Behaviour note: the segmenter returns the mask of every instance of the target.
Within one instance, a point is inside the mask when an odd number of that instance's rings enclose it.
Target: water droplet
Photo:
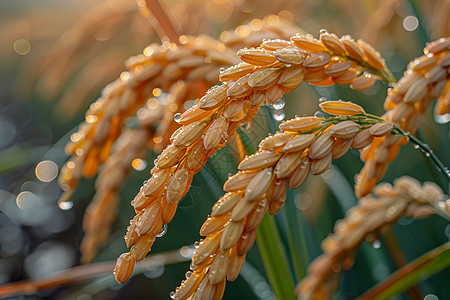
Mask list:
[[[320,29],[319,33],[321,34],[325,34],[329,32],[325,29]]]
[[[321,111],[316,111],[314,114],[315,117],[319,118],[323,118],[324,116],[323,112]]]
[[[164,224],[162,229],[156,234],[156,237],[161,237],[165,235],[167,231],[168,227],[167,224]]]
[[[175,299],[175,293],[173,290],[170,294],[170,297],[173,299]]]
[[[189,272],[186,272],[185,276],[186,278],[190,278],[192,276],[192,272],[188,271]]]
[[[437,205],[438,203],[438,206],[442,209],[444,209],[446,206],[446,198],[445,200],[443,196],[442,199],[439,199]]]
[[[426,152],[425,155],[426,157],[430,157],[432,155],[428,152]]]
[[[179,122],[181,119],[181,113],[176,113],[174,116],[174,121],[178,123],[179,123]]]
[[[319,103],[321,103],[329,100],[325,97],[320,97],[319,99]]]
[[[272,105],[273,107],[274,108],[278,110],[284,108],[285,104],[285,102],[282,96],[281,98],[280,98]]]
[[[285,114],[283,109],[272,109],[272,114],[274,119],[279,122],[283,121],[285,117]]]
[[[197,241],[194,243],[194,247],[197,248],[199,247],[200,243],[201,242]]]
[[[419,149],[419,145],[414,145],[415,150],[416,149]]]
[[[377,240],[372,243],[372,247],[375,249],[379,249],[381,246],[381,245],[380,241]]]

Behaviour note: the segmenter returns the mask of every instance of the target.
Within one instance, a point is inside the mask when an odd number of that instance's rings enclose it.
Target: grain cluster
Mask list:
[[[418,127],[421,117],[436,98],[437,100],[434,110],[435,117],[448,116],[450,111],[450,38],[443,38],[429,44],[424,50],[425,55],[411,61],[403,77],[389,90],[384,106],[387,111],[382,117],[396,124],[405,131],[414,134]],[[373,187],[384,175],[390,162],[396,158],[401,145],[407,143],[408,139],[404,137],[389,135],[376,141],[369,147],[363,150],[361,157],[365,164],[358,177],[358,181],[356,185],[356,194],[361,197],[370,193]]]
[[[288,40],[264,40],[258,48],[241,48],[237,53],[242,62],[229,68],[220,71],[219,78],[222,84],[211,89],[199,100],[197,104],[179,116],[177,120],[182,126],[172,134],[169,146],[164,149],[155,162],[155,167],[151,170],[152,177],[146,181],[132,203],[137,214],[130,223],[125,239],[128,247],[132,246],[130,253],[137,260],[143,259],[153,244],[156,233],[173,218],[179,201],[188,191],[194,174],[198,172],[213,153],[228,143],[229,139],[240,125],[251,121],[257,113],[260,106],[274,104],[280,97],[296,88],[304,81],[312,85],[327,86],[335,84],[349,84],[352,89],[363,90],[372,86],[377,78],[388,80],[384,60],[374,48],[362,40],[356,42],[348,36],[340,38],[323,30],[317,40],[311,35],[296,34]],[[116,269],[116,278],[118,282],[123,282],[128,278],[117,275],[123,260],[119,259]],[[323,159],[320,164],[315,163],[313,168],[325,167]],[[128,260],[131,265],[134,260]]]
[[[299,30],[293,24],[275,16],[269,16],[262,20],[256,19],[246,25],[241,26],[244,30],[223,33],[223,42],[218,42],[206,36],[193,37],[183,36],[179,37],[180,47],[166,42],[162,45],[153,44],[146,48],[141,55],[131,58],[127,61],[128,71],[122,73],[119,79],[106,88],[104,94],[91,108],[86,115],[86,122],[81,125],[79,132],[72,135],[67,151],[72,157],[61,171],[60,183],[65,191],[60,201],[68,200],[81,177],[93,176],[99,167],[99,174],[96,184],[96,193],[91,204],[86,211],[83,227],[86,235],[81,244],[82,261],[88,262],[95,256],[97,249],[108,240],[110,224],[115,220],[116,207],[118,203],[117,194],[132,167],[132,161],[137,158],[145,158],[146,149],[152,150],[158,153],[168,145],[170,136],[180,125],[174,119],[175,115],[188,109],[192,100],[205,94],[208,88],[219,81],[217,74],[220,67],[236,63],[238,59],[234,49],[243,45],[252,46],[259,37],[286,38]],[[96,131],[114,130],[114,135],[108,137],[98,138]],[[134,114],[139,128],[130,129],[126,124],[130,123],[128,117]],[[115,116],[102,118],[106,110],[113,110]],[[119,97],[131,97],[120,101]],[[101,151],[101,156],[96,156],[97,151]],[[158,74],[157,70],[161,70],[163,74]],[[120,104],[120,109],[114,107]]]
[[[134,163],[146,158],[148,147],[148,143],[152,141],[155,136],[155,124],[162,120],[164,108],[162,105],[157,109],[150,109],[146,107],[139,109],[136,120],[137,125],[125,128],[121,135],[115,143],[111,154],[100,169],[95,184],[96,191],[91,202],[85,212],[83,220],[83,229],[85,233],[80,248],[83,263],[90,262],[95,256],[99,247],[103,246],[108,240],[111,230],[111,226],[115,219],[119,202],[119,192]],[[154,97],[152,101],[157,101]]]
[[[388,231],[397,220],[403,215],[416,219],[428,217],[437,211],[450,216],[450,200],[442,202],[443,192],[435,183],[427,182],[422,184],[413,178],[405,176],[395,180],[393,185],[386,183],[378,184],[373,191],[375,195],[361,198],[358,204],[347,212],[346,217],[335,224],[334,233],[323,240],[321,246],[324,253],[314,260],[309,266],[307,276],[298,284],[296,292],[300,300],[315,299],[331,299],[339,283],[340,274],[354,265],[355,252],[365,239],[376,248],[380,247],[379,236]]]
[[[193,255],[191,267],[188,277],[175,291],[171,296],[177,300],[187,299],[194,293],[194,299],[221,299],[226,280],[231,281],[235,280],[243,265],[246,254],[254,243],[258,227],[267,210],[272,215],[278,213],[282,207],[286,198],[287,188],[296,189],[302,184],[309,174],[320,175],[328,169],[333,159],[341,157],[351,148],[358,150],[370,144],[374,138],[387,135],[393,129],[393,124],[379,119],[371,119],[358,104],[340,101],[328,101],[320,104],[324,112],[340,116],[327,118],[309,117],[296,118],[279,124],[281,131],[264,139],[259,145],[259,150],[254,154],[244,159],[239,165],[240,172],[229,178],[223,187],[227,193],[216,202],[209,217],[200,229],[200,234],[205,237],[200,243]]]

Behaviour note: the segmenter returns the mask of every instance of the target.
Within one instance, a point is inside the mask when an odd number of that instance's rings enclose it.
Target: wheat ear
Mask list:
[[[334,229],[335,233],[327,237],[322,243],[323,254],[317,258],[310,264],[307,275],[299,284],[296,289],[299,300],[316,299],[331,299],[339,281],[339,276],[342,272],[351,268],[354,262],[355,251],[365,239],[372,243],[379,243],[377,240],[378,236],[389,230],[393,224],[403,215],[415,218],[426,218],[438,210],[450,217],[450,203],[449,199],[444,205],[437,205],[443,196],[443,191],[435,183],[427,182],[423,184],[410,177],[405,176],[395,180],[393,186],[387,183],[378,184],[374,189],[374,197],[370,196],[361,198],[358,205],[349,210],[343,220],[337,222]]]
[[[144,153],[147,146],[158,152],[168,145],[170,136],[180,125],[174,121],[174,115],[184,109],[185,103],[189,100],[204,94],[211,84],[204,80],[211,70],[211,65],[205,57],[205,64],[191,70],[184,81],[178,81],[169,88],[167,97],[168,103],[161,102],[158,98],[150,98],[137,112],[137,119],[146,129],[128,129],[121,133],[114,151],[107,159],[104,166],[100,171],[96,184],[97,190],[92,202],[86,211],[83,226],[85,233],[81,246],[82,261],[89,262],[95,255],[99,246],[105,243],[109,235],[110,225],[115,220],[115,209],[118,204],[117,194],[119,187],[119,183],[126,179],[128,173],[131,168],[133,159],[140,157],[145,157]],[[240,43],[250,42],[260,35],[266,35],[274,37],[288,36],[287,32],[297,30],[291,23],[281,22],[273,24],[266,21],[255,19],[250,24],[258,23],[262,26],[243,25],[250,31],[245,35],[236,35],[232,45],[225,43],[226,46],[235,47]],[[193,42],[191,37],[182,36],[179,42],[183,44],[203,43],[205,39],[198,39]],[[179,58],[189,56],[185,49],[180,49],[181,53],[173,54]],[[175,69],[177,63],[172,63],[170,70],[175,72],[175,76],[181,72]],[[219,44],[218,50],[223,50],[223,45]],[[284,25],[283,30],[276,25]],[[179,47],[172,50],[177,52]],[[211,56],[211,51],[206,53]],[[156,127],[156,132],[151,128]]]
[[[66,153],[72,156],[62,169],[59,181],[62,188],[67,191],[71,191],[78,183],[81,177],[90,177],[96,174],[97,169],[107,158],[111,152],[112,145],[120,135],[125,119],[133,115],[147,100],[157,88],[167,91],[180,80],[184,80],[188,82],[204,81],[209,87],[217,81],[215,75],[221,66],[227,66],[236,61],[234,53],[222,44],[207,37],[203,36],[196,38],[185,37],[183,46],[175,46],[168,43],[161,46],[151,45],[144,50],[143,54],[130,58],[127,62],[128,71],[122,73],[120,78],[110,84],[103,90],[102,95],[90,108],[86,114],[86,120],[80,127],[78,131],[71,136],[71,140],[66,147]],[[176,111],[182,108],[172,106],[170,111]]]
[[[119,200],[118,194],[123,183],[131,169],[136,159],[145,159],[149,145],[152,145],[155,135],[154,125],[160,121],[163,117],[164,106],[160,104],[158,108],[153,107],[150,109],[147,107],[141,108],[137,113],[137,125],[132,127],[125,128],[115,144],[112,152],[103,166],[99,169],[99,174],[95,182],[96,192],[91,202],[85,212],[83,220],[83,228],[85,235],[81,243],[80,250],[82,255],[81,260],[84,263],[90,262],[95,256],[98,248],[106,243],[109,237],[111,225],[115,219]],[[155,104],[156,97],[148,100]]]
[[[268,40],[263,42],[259,48],[240,49],[237,54],[243,62],[220,72],[219,79],[224,83],[212,89],[199,100],[198,104],[185,112],[179,118],[179,123],[183,125],[171,137],[171,144],[160,154],[151,173],[152,177],[144,184],[132,203],[136,211],[136,216],[130,223],[125,239],[128,247],[135,243],[130,252],[133,259],[128,259],[130,255],[124,254],[126,260],[119,258],[116,270],[116,274],[129,276],[130,272],[117,272],[121,269],[131,269],[136,259],[143,259],[153,243],[157,232],[173,218],[179,201],[188,191],[194,174],[202,168],[208,158],[218,149],[226,145],[229,138],[239,126],[252,120],[262,104],[274,104],[280,97],[294,89],[303,81],[316,85],[332,85],[336,83],[349,84],[351,88],[359,90],[371,87],[375,81],[375,77],[363,71],[371,71],[384,78],[386,69],[384,61],[378,52],[365,42],[360,40],[356,44],[348,35],[339,39],[336,35],[322,32],[319,40],[314,39],[311,35],[294,35],[289,41],[281,40]],[[115,276],[118,283],[127,280],[128,276]]]
[[[59,181],[61,187],[68,192],[63,195],[61,199],[69,198],[81,177],[91,177],[96,173],[97,169],[106,159],[110,153],[112,145],[119,136],[126,118],[133,115],[139,107],[142,107],[155,90],[165,92],[177,89],[174,93],[180,92],[177,86],[180,81],[184,81],[188,86],[192,84],[202,85],[200,92],[205,87],[209,88],[218,81],[217,73],[220,68],[235,64],[238,60],[233,49],[242,44],[250,45],[263,36],[267,36],[275,38],[288,37],[291,32],[298,30],[293,24],[275,16],[269,16],[263,20],[256,19],[248,24],[243,26],[246,30],[231,34],[229,33],[222,35],[229,38],[222,43],[204,35],[196,37],[190,36],[180,36],[179,41],[181,45],[177,46],[166,41],[163,45],[153,44],[145,48],[142,54],[131,57],[126,61],[127,71],[122,73],[120,78],[105,87],[100,98],[92,104],[86,114],[86,120],[80,127],[78,131],[71,136],[71,140],[66,147],[66,153],[72,156],[61,170]],[[175,100],[168,107],[163,121],[157,134],[161,137],[160,145],[165,145],[167,138],[179,125],[174,123],[170,116],[182,111],[179,101]]]
[[[194,299],[221,299],[226,280],[233,281],[239,274],[248,251],[256,238],[256,231],[265,213],[276,214],[281,208],[286,198],[287,187],[294,189],[298,188],[309,174],[318,175],[326,171],[334,158],[342,157],[350,148],[359,149],[371,143],[374,138],[388,134],[392,130],[393,125],[378,118],[372,118],[366,115],[362,107],[354,103],[339,101],[321,102],[322,111],[340,116],[325,119],[314,117],[296,118],[282,123],[279,128],[284,131],[268,137],[259,144],[259,151],[243,160],[239,165],[240,172],[230,178],[224,185],[225,195],[216,202],[212,209],[211,215],[203,225],[199,233],[206,237],[199,245],[193,256],[189,276],[171,296],[177,300],[187,299],[191,294],[195,293]]]
[[[434,99],[438,99],[435,110],[435,115],[445,115],[449,113],[449,94],[450,38],[443,38],[429,44],[424,50],[425,55],[415,59],[409,64],[404,76],[395,84],[394,88],[389,90],[384,106],[387,111],[383,117],[396,124],[405,131],[414,134],[418,127],[420,119]],[[365,164],[358,177],[358,182],[355,189],[358,196],[364,196],[370,193],[373,187],[384,175],[390,162],[397,156],[401,145],[407,143],[407,138],[390,135],[378,140],[370,146],[363,150],[361,157]]]

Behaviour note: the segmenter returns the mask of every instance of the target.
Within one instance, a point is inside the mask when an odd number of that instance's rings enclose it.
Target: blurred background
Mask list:
[[[5,0],[0,3],[0,284],[45,276],[80,264],[80,250],[82,216],[94,193],[94,180],[82,180],[70,202],[57,202],[62,192],[57,183],[58,170],[67,159],[63,148],[84,117],[84,112],[100,94],[102,88],[120,75],[129,56],[138,54],[150,43],[160,41],[149,20],[141,15],[134,0],[87,1],[49,0],[33,1]],[[380,51],[398,80],[411,59],[422,54],[422,50],[427,42],[450,34],[450,2],[445,0],[328,0],[209,0],[168,0],[163,2],[183,34],[208,34],[217,39],[223,30],[231,30],[253,19],[275,14],[317,36],[320,29],[325,28],[339,35],[349,34],[356,38],[364,38]],[[305,186],[290,195],[291,200],[304,217],[310,260],[320,254],[319,242],[332,231],[333,225],[356,201],[351,192],[354,180],[362,165],[356,150],[336,161],[335,166],[322,176],[310,178]],[[184,277],[190,262],[173,265],[150,264],[123,286],[117,285],[111,274],[86,282],[8,299],[148,299],[165,299]],[[167,233],[155,243],[152,253],[159,253],[189,245],[200,238],[198,231],[220,193],[220,186],[237,168],[231,152],[225,148],[218,152],[204,170],[195,176],[190,192],[186,195]],[[350,100],[359,103],[369,112],[382,115],[387,86],[379,82],[363,93],[352,91],[347,87],[313,87],[305,84],[285,97],[286,105],[283,112],[278,110],[271,122],[304,114],[313,114],[318,108],[318,97]],[[339,298],[352,299],[397,269],[387,248],[365,244],[357,255],[355,267],[344,273]],[[393,228],[405,260],[409,261],[448,240],[450,225],[436,217],[418,221],[404,218]],[[122,189],[118,217],[107,245],[101,249],[94,262],[115,260],[126,248],[122,238],[129,221],[134,213],[129,203],[153,166],[144,162],[135,167]],[[236,282],[227,285],[224,299],[272,299],[273,295],[267,283],[257,250],[253,247],[243,272]],[[389,181],[405,174],[424,180],[442,180],[428,165],[420,153],[407,144],[384,178]],[[435,121],[428,112],[421,122],[421,135],[446,165],[450,165],[448,116]],[[450,299],[450,292],[447,287],[450,272],[446,270],[419,284],[420,290],[425,300]],[[255,129],[249,135],[256,143],[264,134]],[[262,131],[270,129],[266,121],[256,119]],[[212,173],[216,179],[212,185],[205,183]],[[157,154],[149,153],[147,161],[152,162]],[[192,248],[183,248],[187,258]],[[364,281],[358,281],[358,274],[364,274]],[[442,182],[445,188],[448,194],[448,183]],[[260,112],[270,114],[270,109]]]

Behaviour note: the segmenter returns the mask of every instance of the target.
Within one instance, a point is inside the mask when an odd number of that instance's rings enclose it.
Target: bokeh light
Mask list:
[[[29,41],[24,39],[19,39],[15,41],[13,46],[16,53],[20,55],[26,55],[30,52],[31,48]]]
[[[144,170],[146,168],[147,164],[147,162],[141,159],[134,159],[132,162],[132,166],[135,170],[140,171]]]
[[[414,16],[407,16],[403,21],[403,26],[405,30],[409,31],[413,31],[417,29],[419,24],[418,19]]]
[[[158,88],[154,88],[152,92],[153,96],[157,97],[161,95],[161,90]]]
[[[41,161],[36,167],[35,172],[38,179],[44,182],[50,182],[54,180],[57,177],[58,173],[58,166],[53,161],[45,160],[46,161]]]
[[[28,191],[23,191],[25,192],[21,192],[16,198],[16,202],[17,206],[21,209],[26,209],[32,205],[35,198],[34,194]]]

